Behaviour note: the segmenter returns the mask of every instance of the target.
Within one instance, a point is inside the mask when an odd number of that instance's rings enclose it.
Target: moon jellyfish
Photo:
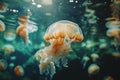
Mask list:
[[[6,31],[5,30],[5,26],[4,22],[0,20],[0,32]]]
[[[100,67],[96,64],[91,64],[88,68],[88,74],[90,75],[94,75],[96,74],[100,71]]]
[[[10,29],[6,31],[5,31],[4,35],[4,39],[8,41],[12,41],[15,40],[16,36],[15,30],[14,29]]]
[[[42,74],[46,74],[47,76],[49,73],[51,78],[55,73],[57,71],[55,70],[55,66],[60,67],[60,66],[67,67],[67,60],[68,62],[67,57],[69,52],[72,51],[71,47],[71,43],[74,42],[81,42],[83,39],[83,35],[81,30],[78,24],[75,23],[67,20],[63,20],[56,22],[49,26],[47,30],[46,31],[44,38],[45,41],[49,43],[50,43],[50,45],[45,47],[45,48],[38,51],[36,53],[34,56],[36,60],[40,62],[39,66],[40,70],[41,75]]]
[[[2,59],[0,59],[0,71],[2,71],[6,69],[8,65],[6,60]]]
[[[5,44],[7,45],[3,45],[2,50],[6,56],[8,56],[12,53],[16,51],[15,50],[13,46],[9,44]]]
[[[24,70],[22,66],[19,65],[14,68],[14,73],[19,77],[24,76]]]
[[[92,59],[93,62],[95,62],[100,58],[98,54],[94,53],[90,55]]]

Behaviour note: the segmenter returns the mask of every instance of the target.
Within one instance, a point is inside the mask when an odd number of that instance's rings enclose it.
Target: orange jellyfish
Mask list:
[[[14,73],[19,77],[25,76],[24,75],[24,70],[22,66],[19,65],[14,68]]]
[[[118,42],[120,42],[120,29],[118,28],[112,28],[107,31],[107,36],[110,37],[114,37],[114,39]]]
[[[3,23],[4,22],[0,20],[0,32],[1,32],[5,31],[5,24]]]
[[[1,59],[0,60],[0,71],[2,71],[6,69],[8,65],[6,61],[7,60]]]
[[[56,22],[49,26],[47,30],[46,31],[44,38],[46,42],[50,43],[50,45],[41,50],[40,49],[37,53],[36,51],[35,58],[35,59],[39,61],[40,63],[40,72],[44,72],[42,73],[49,72],[46,74],[50,74],[51,78],[55,73],[55,64],[58,67],[62,66],[67,67],[67,57],[69,52],[72,51],[71,47],[71,43],[74,42],[81,42],[83,39],[83,35],[81,30],[79,26],[79,25],[76,24],[76,23],[66,20],[63,20]]]
[[[29,36],[28,32],[27,27],[26,25],[21,25],[17,28],[16,32],[18,36],[22,38],[25,44],[28,44],[29,43],[29,39],[28,34]]]

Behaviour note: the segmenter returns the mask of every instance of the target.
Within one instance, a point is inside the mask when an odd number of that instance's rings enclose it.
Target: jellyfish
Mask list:
[[[71,44],[73,42],[81,42],[83,39],[83,35],[81,30],[78,24],[75,23],[67,20],[63,20],[56,22],[49,26],[44,36],[44,40],[49,43],[50,43],[50,45],[45,47],[45,48],[39,50],[39,52],[38,50],[34,56],[36,60],[40,62],[39,69],[40,67],[40,72],[48,74],[50,74],[51,77],[55,74],[56,70],[55,71],[55,66],[59,67],[64,66],[62,67],[67,67],[67,60],[68,62],[67,57],[69,52],[72,51]]]
[[[20,77],[24,76],[24,70],[22,66],[18,65],[14,68],[14,74],[15,72],[16,76]]]
[[[0,59],[0,71],[2,71],[6,69],[8,65],[6,60],[2,59]]]
[[[16,32],[18,36],[22,38],[25,44],[28,44],[29,42],[29,38],[28,34],[29,36],[28,31],[26,25],[21,25],[17,28]]]
[[[6,31],[5,30],[5,26],[4,22],[0,20],[0,32]]]
[[[88,62],[89,60],[90,62],[90,58],[87,56],[83,56],[82,60],[83,68],[85,68]]]
[[[90,55],[93,61],[95,62],[100,58],[98,54],[94,53],[93,53]]]
[[[3,44],[2,51],[3,51],[5,56],[9,56],[11,53],[15,52],[15,51],[14,47],[10,44],[5,44],[4,46]]]
[[[108,29],[107,34],[108,37],[114,37],[114,39],[118,42],[120,42],[120,29],[116,28],[112,28],[114,29]]]
[[[29,16],[25,15],[21,16],[19,16],[18,19],[18,23],[24,25],[27,23],[28,23],[29,19]]]
[[[14,29],[10,29],[6,31],[5,31],[4,35],[4,39],[8,41],[12,41],[15,40],[16,36],[15,30]]]
[[[94,75],[96,74],[100,71],[100,67],[96,64],[91,64],[88,68],[88,74],[90,75]]]

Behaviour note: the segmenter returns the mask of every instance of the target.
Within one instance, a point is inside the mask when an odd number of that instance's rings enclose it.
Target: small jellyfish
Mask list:
[[[92,59],[93,62],[97,61],[99,59],[99,55],[95,53],[94,53],[90,55]]]
[[[83,68],[85,68],[88,62],[89,60],[90,62],[90,58],[87,56],[83,56],[82,60]]]
[[[29,42],[29,38],[28,34],[29,36],[28,31],[26,25],[21,25],[17,28],[16,32],[18,36],[22,38],[25,44],[28,44]]]
[[[96,64],[91,64],[88,68],[88,74],[90,75],[94,75],[96,74],[100,71],[100,67]]]
[[[14,29],[10,29],[6,31],[5,31],[4,35],[4,39],[8,41],[12,41],[15,40],[16,36],[15,30]]]
[[[105,24],[107,28],[119,28],[120,26],[120,21],[116,21],[118,20],[114,21],[109,21],[105,23],[107,24]]]
[[[2,71],[6,69],[8,65],[6,60],[2,59],[0,59],[0,71]]]
[[[110,37],[114,37],[114,39],[118,42],[120,42],[120,29],[116,28],[111,28],[113,29],[108,29],[107,32],[107,36]]]
[[[113,80],[115,79],[111,76],[105,76],[103,80]]]
[[[20,77],[24,76],[24,70],[22,66],[19,65],[14,68],[14,72],[16,75],[16,76]]]
[[[16,51],[15,50],[14,47],[10,44],[5,44],[7,45],[3,45],[2,50],[6,56],[8,56],[12,53]]]
[[[57,67],[64,66],[62,67],[67,67],[67,57],[69,52],[72,51],[71,47],[71,43],[74,42],[81,42],[83,39],[83,35],[81,30],[79,26],[79,25],[76,24],[76,23],[66,20],[63,20],[56,22],[49,26],[47,30],[46,31],[44,38],[45,41],[51,44],[48,46],[47,46],[41,50],[40,50],[34,55],[36,60],[40,62],[40,70],[45,73],[45,71],[49,72],[47,73],[50,74],[51,78],[55,73],[56,72],[55,69],[55,64]]]
[[[4,22],[0,20],[0,32],[6,31],[5,30],[5,26]]]

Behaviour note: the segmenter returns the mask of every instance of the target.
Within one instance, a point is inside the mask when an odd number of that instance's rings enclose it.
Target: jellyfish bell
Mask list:
[[[24,76],[24,70],[22,66],[18,65],[14,68],[14,74],[15,72],[16,76],[20,77]]]
[[[105,24],[107,28],[120,28],[120,21],[109,21]]]
[[[5,26],[4,22],[0,20],[0,32],[6,31],[5,30]]]
[[[95,53],[94,53],[90,55],[92,59],[94,62],[98,60],[99,59],[99,55]]]
[[[111,29],[107,30],[107,33],[106,33],[108,37],[114,37],[114,39],[119,42],[120,42],[120,34],[119,36],[120,32],[120,29],[116,28]]]
[[[38,30],[38,26],[35,24],[31,23],[27,23],[26,25],[27,27],[28,33],[32,33],[37,31]]]
[[[10,30],[6,30],[4,33],[4,39],[8,41],[12,41],[15,40],[16,36],[15,30],[13,29],[8,29]]]
[[[91,64],[88,68],[88,74],[90,75],[94,75],[96,74],[100,71],[100,67],[96,64]]]
[[[2,59],[0,59],[0,71],[2,71],[6,69],[8,65],[6,60]]]
[[[55,38],[56,39],[61,38],[62,41],[62,37],[64,39],[65,37],[65,39],[69,38],[71,40],[69,41],[76,42],[81,42],[83,39],[83,35],[81,30],[78,24],[75,23],[67,20],[63,20],[56,22],[49,26],[46,32],[44,37],[45,41],[49,42],[51,40]]]
[[[120,0],[114,0],[115,5],[116,4],[120,4]]]
[[[5,44],[4,46],[3,44],[2,50],[6,56],[9,56],[11,53],[15,52],[15,51],[14,47],[10,44]]]

